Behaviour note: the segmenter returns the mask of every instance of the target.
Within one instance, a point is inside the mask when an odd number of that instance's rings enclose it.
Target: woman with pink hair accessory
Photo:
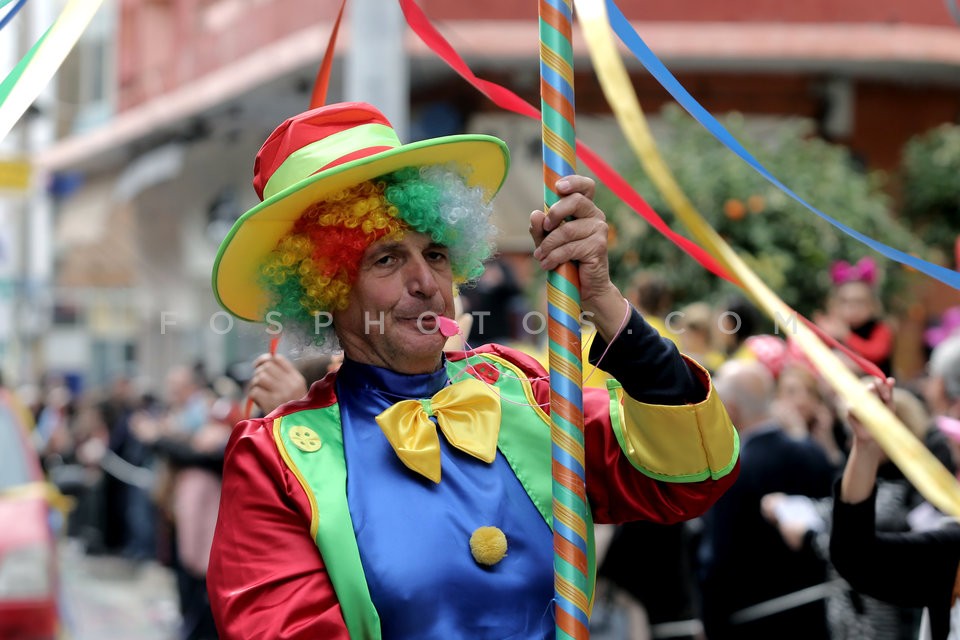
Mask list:
[[[876,262],[871,257],[864,257],[853,264],[840,260],[831,267],[831,279],[834,287],[829,296],[826,313],[815,315],[816,324],[827,333],[854,352],[878,366],[885,374],[890,375],[894,338],[893,330],[882,318],[882,308],[876,290],[879,273]]]

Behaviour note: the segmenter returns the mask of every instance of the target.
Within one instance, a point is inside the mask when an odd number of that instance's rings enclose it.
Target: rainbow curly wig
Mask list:
[[[390,237],[398,239],[411,230],[429,235],[435,243],[448,248],[455,285],[477,279],[483,272],[483,262],[492,254],[495,229],[489,221],[493,206],[484,201],[482,188],[468,187],[455,167],[444,165],[405,168],[343,190],[313,204],[305,210],[261,266],[261,285],[269,294],[268,312],[281,321],[285,332],[309,336],[308,342],[316,346],[332,346],[332,329],[317,320],[319,315],[347,308],[349,291],[357,277],[362,256],[368,247],[379,240]]]

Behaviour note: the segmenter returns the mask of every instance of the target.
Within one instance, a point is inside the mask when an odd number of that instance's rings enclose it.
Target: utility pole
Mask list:
[[[0,274],[0,348],[2,352],[2,371],[5,384],[18,384],[33,381],[25,308],[28,297],[28,200],[29,191],[32,187],[26,156],[28,144],[26,127],[22,119],[0,142],[0,160],[4,163],[3,178],[0,182]],[[10,29],[14,37],[1,39],[0,61],[7,68],[12,68],[30,47],[32,35],[28,18],[29,7],[24,7],[20,15],[16,16]]]
[[[402,142],[406,142],[409,126],[409,65],[404,43],[406,24],[398,2],[379,0],[353,0],[350,5],[350,47],[346,65],[345,94],[347,100],[368,102],[382,111],[394,127]]]
[[[37,381],[45,365],[44,338],[51,325],[53,302],[53,237],[54,229],[52,201],[47,189],[47,175],[38,175],[34,169],[31,187],[24,201],[23,231],[25,235],[23,249],[26,253],[24,262],[24,287],[25,297],[23,347],[27,350],[23,373]],[[24,130],[24,151],[29,161],[37,153],[53,143],[55,135],[56,75],[41,92],[34,104],[36,110],[28,113],[21,124]],[[24,21],[28,36],[27,48],[40,39],[56,17],[53,2],[35,2],[28,6]]]

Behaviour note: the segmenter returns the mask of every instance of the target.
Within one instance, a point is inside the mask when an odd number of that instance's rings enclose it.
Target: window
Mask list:
[[[113,115],[114,109],[115,78],[114,59],[116,23],[114,2],[106,2],[97,12],[63,65],[58,86],[59,135],[69,135],[88,130],[104,123]]]

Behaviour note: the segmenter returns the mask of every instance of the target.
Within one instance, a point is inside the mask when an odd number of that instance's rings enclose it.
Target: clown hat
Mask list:
[[[253,185],[262,202],[239,218],[219,248],[212,274],[213,291],[224,309],[242,319],[253,321],[263,321],[268,303],[267,293],[260,285],[260,267],[308,206],[333,193],[406,167],[453,163],[469,185],[482,187],[487,201],[493,198],[505,179],[509,165],[509,152],[503,140],[487,135],[455,135],[402,144],[387,119],[374,107],[365,103],[340,103],[318,107],[288,119],[272,133],[256,155]]]

